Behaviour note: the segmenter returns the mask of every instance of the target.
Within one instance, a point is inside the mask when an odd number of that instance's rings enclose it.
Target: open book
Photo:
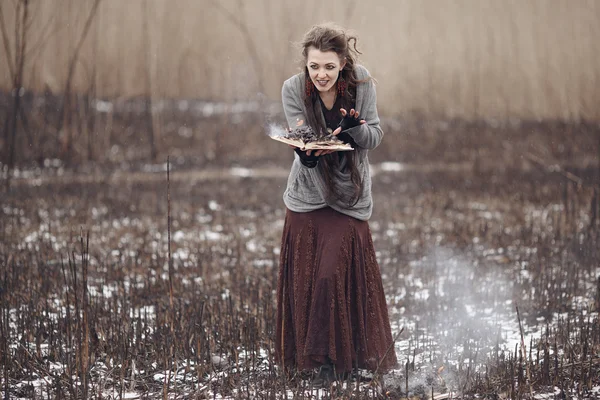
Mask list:
[[[354,150],[350,144],[344,142],[337,138],[337,136],[330,134],[325,136],[319,137],[315,134],[311,128],[306,125],[303,125],[290,131],[275,126],[271,126],[271,131],[269,135],[272,139],[291,145],[298,148],[303,151],[310,150],[328,150],[345,151]]]

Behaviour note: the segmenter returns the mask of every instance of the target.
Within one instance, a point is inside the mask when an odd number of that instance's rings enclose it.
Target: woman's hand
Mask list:
[[[349,114],[344,108],[341,108],[340,111],[343,117],[342,121],[340,123],[336,129],[332,133],[333,135],[337,135],[341,132],[345,130],[350,129],[356,126],[367,123],[364,119],[359,120],[359,113],[356,109],[351,109]]]
[[[337,150],[327,150],[325,149],[315,150],[308,149],[310,150],[306,150],[306,155],[309,156],[310,156],[313,151],[314,151],[314,156],[318,157],[319,156],[330,154],[336,151]],[[295,146],[288,144],[288,146],[296,151],[298,149]]]
[[[329,154],[335,152],[335,150],[329,150],[321,149],[323,150],[318,150],[314,151],[314,153],[313,157],[317,157]],[[304,121],[298,118],[296,122],[297,127],[299,127],[303,125]],[[306,150],[306,156],[310,157],[313,150]],[[294,147],[296,146],[288,145],[292,148],[296,151],[298,150]],[[345,115],[346,111],[343,109],[342,115]],[[288,130],[291,131],[291,129]]]
[[[314,155],[318,157],[319,156],[330,154],[336,151],[337,150],[332,150],[320,149],[318,150],[314,150]],[[311,150],[307,150],[307,154],[309,155],[311,154]]]

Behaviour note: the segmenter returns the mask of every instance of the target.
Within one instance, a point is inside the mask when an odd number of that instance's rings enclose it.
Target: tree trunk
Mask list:
[[[150,48],[151,44],[149,35],[148,22],[148,3],[143,1],[143,17],[142,21],[143,27],[143,45],[145,50],[144,54],[145,58],[145,71],[146,91],[147,91],[145,100],[146,124],[150,149],[150,157],[153,162],[157,159],[156,141],[155,139],[156,135],[155,128],[156,122],[153,109],[153,93],[151,60],[150,56],[151,52]]]
[[[27,45],[26,41],[27,37],[29,0],[23,0],[17,9],[17,19],[19,16],[18,11],[21,6],[23,7],[21,23],[16,32],[16,40],[15,65],[16,69],[14,72],[12,93],[13,97],[12,108],[9,114],[7,130],[4,136],[9,138],[7,143],[8,155],[8,170],[6,182],[6,191],[10,186],[10,175],[15,163],[16,155],[17,124],[21,106],[21,101],[25,56]]]

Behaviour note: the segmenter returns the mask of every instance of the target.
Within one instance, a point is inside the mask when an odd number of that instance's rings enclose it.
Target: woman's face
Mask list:
[[[317,89],[321,92],[326,92],[330,90],[335,90],[335,86],[339,73],[344,66],[345,62],[342,63],[338,55],[333,51],[323,52],[313,47],[310,47],[307,54],[307,61],[306,65],[311,79]]]

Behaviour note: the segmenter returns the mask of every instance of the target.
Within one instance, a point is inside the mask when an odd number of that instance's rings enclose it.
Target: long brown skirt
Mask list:
[[[377,261],[368,222],[356,219],[328,208],[301,214],[287,210],[282,239],[277,299],[276,358],[286,369],[309,370],[328,363],[334,365],[337,372],[349,372],[356,367],[373,371],[386,371],[397,364],[380,271]]]

